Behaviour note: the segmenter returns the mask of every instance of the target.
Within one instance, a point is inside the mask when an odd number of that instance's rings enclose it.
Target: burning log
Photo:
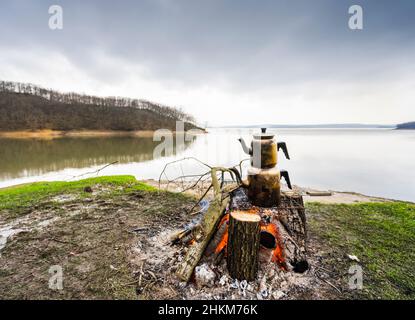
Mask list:
[[[286,255],[283,243],[277,223],[273,222],[274,223],[268,222],[265,224],[261,225],[261,229],[260,238],[261,249],[266,250],[271,252],[271,261],[279,265],[282,270],[287,270],[287,266],[285,261],[286,259]]]
[[[200,224],[193,230],[194,240],[195,240],[188,250],[184,259],[178,267],[176,274],[183,281],[188,282],[196,266],[201,258],[217,227],[221,218],[229,203],[229,196],[223,198],[222,190],[217,177],[217,171],[229,171],[229,169],[223,168],[211,168],[211,176],[215,197],[211,203]]]
[[[217,200],[213,201],[205,215],[201,225],[195,230],[194,235],[195,242],[191,245],[183,261],[179,266],[177,270],[177,275],[182,281],[188,282],[192,274],[194,269],[202,256],[204,251],[212,236],[216,229],[217,223],[225,210],[229,202],[229,198],[223,201]]]
[[[240,280],[244,280],[251,281],[255,279],[258,271],[258,257],[260,241],[260,223],[261,219],[259,215],[242,211],[235,211],[230,213],[228,246],[227,251],[227,265],[231,277]]]
[[[215,255],[215,258],[220,254],[223,252],[226,247],[228,238],[228,228],[229,214],[226,214],[222,219],[214,236],[207,247],[205,252],[205,256],[209,256],[213,254]]]

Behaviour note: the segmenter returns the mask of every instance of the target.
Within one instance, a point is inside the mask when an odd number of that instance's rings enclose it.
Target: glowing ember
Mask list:
[[[228,240],[228,228],[229,214],[226,214],[222,219],[219,225],[219,229],[223,224],[226,224],[226,228],[224,233],[219,243],[215,249],[215,254],[218,254],[223,251],[222,250],[226,249],[227,244]]]
[[[280,235],[276,224],[272,223],[261,222],[261,234],[262,236],[266,235],[268,238],[267,244],[261,242],[261,244],[270,249],[272,249],[272,257],[271,261],[278,264],[279,267],[284,270],[287,270],[284,251]],[[228,241],[228,233],[229,213],[224,216],[219,224],[218,229],[224,224],[226,224],[226,228],[224,233],[222,236],[220,241],[216,247],[214,252],[216,255],[224,251],[226,255],[226,249]],[[254,208],[250,209],[245,212],[253,214],[258,214],[258,210]]]
[[[285,257],[283,248],[280,235],[279,234],[278,230],[277,225],[273,223],[268,223],[270,224],[265,224],[261,225],[261,232],[266,232],[270,234],[274,237],[276,244],[275,248],[273,249],[272,256],[272,260],[270,261],[277,263],[282,269],[287,270],[285,261]]]

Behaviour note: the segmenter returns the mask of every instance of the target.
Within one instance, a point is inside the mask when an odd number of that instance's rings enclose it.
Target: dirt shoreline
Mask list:
[[[66,137],[108,137],[119,136],[140,137],[149,138],[153,137],[156,130],[137,130],[133,131],[103,130],[72,130],[68,131],[58,130],[42,130],[32,131],[26,130],[28,131],[0,131],[0,138],[23,139],[52,139]]]
[[[0,132],[0,138],[8,138],[29,139],[33,138],[44,139],[49,139],[65,137],[95,137],[118,136],[124,136],[147,137],[152,137],[155,131],[148,130],[128,131],[102,130],[73,130],[69,131],[53,130],[39,130],[35,131],[6,131]]]
[[[409,201],[402,201],[398,200],[366,195],[354,192],[349,192],[329,190],[319,190],[306,187],[294,186],[293,191],[294,192],[302,195],[305,203],[309,203],[338,204],[346,204],[376,202],[402,202],[413,203]],[[184,187],[180,184],[174,184],[161,181],[160,186],[158,181],[151,179],[143,180],[143,182],[157,188],[173,192],[180,192]],[[185,193],[199,198],[204,192],[210,183],[208,179],[202,183],[197,187],[187,191]],[[327,192],[331,195],[310,195],[311,193]],[[292,191],[284,191],[288,193]]]

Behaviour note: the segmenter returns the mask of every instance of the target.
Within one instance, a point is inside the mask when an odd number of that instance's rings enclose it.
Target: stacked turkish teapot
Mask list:
[[[266,128],[261,128],[261,134],[254,134],[250,147],[246,145],[245,141],[241,138],[239,140],[245,153],[250,154],[251,166],[248,170],[248,197],[254,205],[264,207],[270,207],[279,206],[281,202],[281,176],[285,179],[289,188],[292,189],[288,172],[285,170],[279,170],[276,166],[278,162],[278,152],[281,148],[287,159],[290,159],[287,147],[285,142],[276,142],[273,134],[266,133]]]

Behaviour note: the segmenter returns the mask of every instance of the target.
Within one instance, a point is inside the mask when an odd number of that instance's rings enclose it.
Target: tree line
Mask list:
[[[43,88],[33,84],[8,81],[0,81],[0,93],[16,93],[37,96],[52,102],[57,103],[83,105],[91,105],[103,107],[123,107],[134,108],[142,110],[148,110],[164,116],[169,117],[175,120],[188,122],[194,124],[195,120],[194,117],[184,112],[180,108],[172,107],[142,99],[135,99],[123,97],[101,97],[76,93],[72,92],[67,93],[63,93],[53,90]]]
[[[397,129],[415,129],[415,122],[409,122],[405,123],[399,124],[397,126]]]
[[[185,130],[196,127],[194,118],[179,109],[148,101],[119,97],[109,97],[105,98],[75,93],[61,93],[53,90],[49,90],[32,84],[14,82],[0,81],[0,131],[6,131],[50,129],[55,130],[153,130],[163,128],[175,131],[177,121],[185,121]]]

